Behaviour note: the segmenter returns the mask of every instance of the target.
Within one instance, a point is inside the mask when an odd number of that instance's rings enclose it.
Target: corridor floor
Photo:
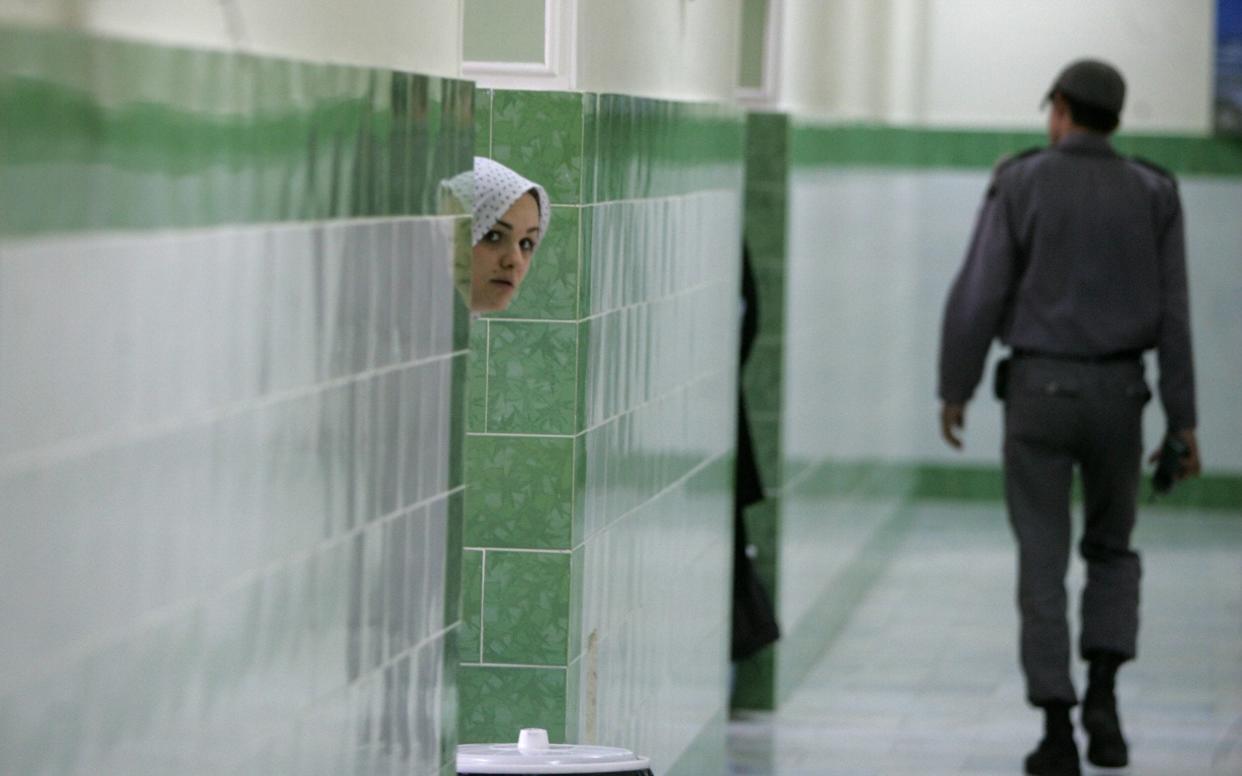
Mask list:
[[[934,776],[938,774],[1021,774],[1021,757],[1035,744],[1042,730],[1039,713],[1026,707],[1016,661],[1016,615],[1013,604],[1013,547],[1003,512],[993,505],[936,503],[918,506],[910,529],[895,557],[794,696],[776,713],[739,713],[729,726],[730,773],[736,776]],[[1144,508],[1135,540],[1145,564],[1139,660],[1124,667],[1118,680],[1122,716],[1131,744],[1131,766],[1123,771],[1085,768],[1084,774],[1126,773],[1136,776],[1242,776],[1242,521],[1238,515]],[[1081,564],[1075,559],[1070,578],[1071,600],[1076,601],[1082,578]],[[1077,665],[1075,679],[1081,681],[1084,667]]]

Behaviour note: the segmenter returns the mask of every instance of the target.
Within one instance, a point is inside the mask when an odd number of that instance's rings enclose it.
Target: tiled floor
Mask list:
[[[1013,605],[1013,547],[1004,514],[998,506],[940,504],[920,505],[914,525],[892,563],[795,696],[774,714],[747,714],[730,722],[729,745],[733,776],[890,776],[952,774],[1020,774],[1022,758],[1041,734],[1041,716],[1024,705],[1024,690],[1016,663],[1016,615]],[[1131,766],[1125,771],[1083,770],[1087,773],[1124,773],[1136,776],[1242,776],[1242,520],[1239,516],[1145,509],[1135,538],[1145,564],[1139,660],[1124,667],[1118,679],[1122,718],[1131,742]],[[1081,563],[1074,562],[1069,587],[1074,601],[1082,579]]]

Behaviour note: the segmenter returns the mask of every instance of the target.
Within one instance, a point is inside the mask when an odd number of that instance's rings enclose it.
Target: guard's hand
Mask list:
[[[964,427],[965,406],[961,404],[946,403],[942,404],[940,412],[940,421],[942,436],[948,445],[955,449],[960,450],[963,445],[959,433]]]
[[[1175,476],[1175,482],[1201,475],[1201,462],[1195,429],[1185,429],[1174,433],[1186,444],[1187,452],[1181,460],[1181,465]],[[1155,464],[1159,461],[1163,440],[1162,445],[1152,452],[1148,459],[1148,464]]]

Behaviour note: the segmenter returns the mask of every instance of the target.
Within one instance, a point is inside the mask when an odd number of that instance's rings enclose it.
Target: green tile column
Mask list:
[[[669,102],[621,95],[479,91],[477,149],[547,187],[553,203],[552,222],[517,299],[506,312],[476,319],[472,334],[468,426],[460,733],[462,741],[511,740],[522,726],[543,725],[554,740],[624,746],[651,756],[661,774],[700,774],[721,760],[726,706],[731,499],[744,124],[741,114],[726,106]]]
[[[744,516],[750,541],[757,548],[755,567],[776,605],[779,601],[779,524],[782,480],[781,411],[784,350],[785,277],[791,138],[791,120],[787,114],[756,112],[747,115],[745,214],[745,234],[758,294],[759,327],[755,344],[743,373],[743,391],[766,500],[748,508]],[[776,703],[776,665],[779,643],[739,664],[732,704],[740,708],[773,709]]]
[[[580,250],[584,113],[596,97],[578,94],[475,91],[476,153],[496,159],[546,187],[554,206],[549,231],[540,246],[519,295],[507,311],[478,318],[472,330],[466,453],[467,505],[466,510],[459,734],[462,742],[515,741],[520,727],[546,727],[553,741],[566,741],[575,478],[575,443],[578,432]]]

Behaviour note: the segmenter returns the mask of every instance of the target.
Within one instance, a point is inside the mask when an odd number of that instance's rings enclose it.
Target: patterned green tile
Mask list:
[[[578,204],[582,203],[581,188],[583,97],[576,93],[565,93],[497,90],[494,94],[492,112],[492,157],[546,188],[553,202],[557,204]]]
[[[566,673],[564,668],[520,668],[481,666],[461,666],[458,672],[458,686],[460,702],[459,743],[490,743],[516,741],[520,728],[537,727],[546,729],[553,743],[565,742]]]
[[[575,409],[574,405],[577,352],[577,325],[570,323],[536,323],[492,321],[489,346],[487,400],[487,431],[493,433],[553,434],[570,434],[574,432]]]
[[[528,273],[522,284],[518,295],[505,312],[489,314],[490,318],[547,319],[554,320],[576,320],[579,288],[579,208],[554,206],[548,234],[540,244],[534,256]]]
[[[482,433],[486,431],[487,381],[486,361],[489,323],[485,320],[479,320],[472,325],[470,333],[470,347],[467,362],[467,409],[466,430],[473,433]]]
[[[570,549],[573,500],[573,460],[574,440],[568,437],[550,438],[532,437],[470,436],[467,440],[467,477],[470,484],[467,496],[466,546],[553,549]]]
[[[484,602],[483,654],[485,662],[533,665],[566,665],[567,659],[570,571],[570,555],[566,553],[542,553],[501,551],[487,552],[484,582]]]
[[[474,154],[478,156],[491,157],[492,115],[493,90],[489,89],[476,88],[474,92],[475,138]]]
[[[462,568],[462,615],[459,633],[459,653],[461,662],[480,662],[480,629],[482,613],[483,551],[465,549],[463,553]]]

